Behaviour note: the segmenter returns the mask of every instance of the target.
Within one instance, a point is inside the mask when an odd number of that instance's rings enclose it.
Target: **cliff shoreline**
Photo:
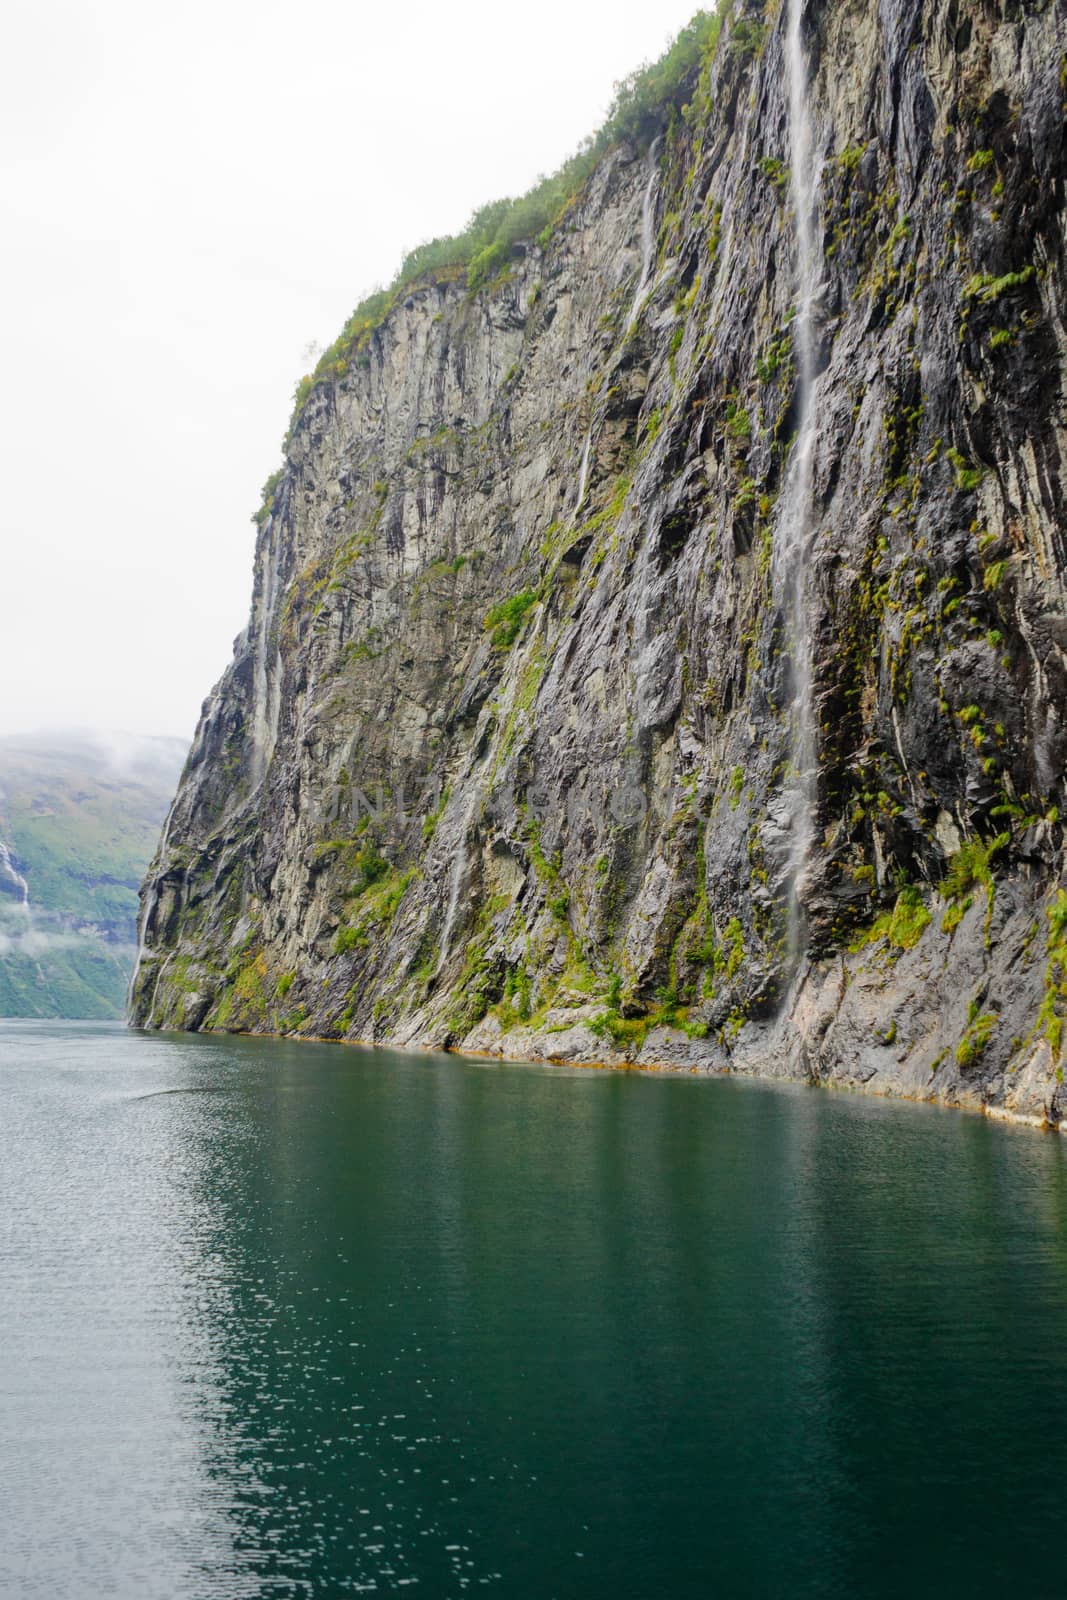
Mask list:
[[[231,664],[211,696],[142,899],[142,952],[130,1010],[137,1023],[532,1054],[538,1038],[572,1059],[726,1067],[967,1104],[1058,1126],[1067,1116],[1061,1045],[1067,1009],[1067,893],[1063,881],[1067,684],[1067,322],[1064,100],[1067,8],[848,0],[805,10],[787,0],[774,17],[740,3],[648,145],[612,144],[541,236],[512,244],[488,277],[437,272],[404,287],[376,321],[356,319],[325,370],[302,386],[284,464],[259,515],[252,612]],[[809,206],[813,267],[803,270],[798,212]],[[801,140],[795,93],[798,51],[805,67]],[[808,368],[814,424],[799,443]],[[798,510],[796,457],[810,451]]]

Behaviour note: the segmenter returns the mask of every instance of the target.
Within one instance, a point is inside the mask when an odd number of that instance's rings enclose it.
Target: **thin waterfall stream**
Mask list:
[[[579,471],[579,478],[576,501],[571,517],[572,524],[576,519],[585,501],[588,485],[591,460],[592,432],[592,423],[585,436],[581,457]]]
[[[8,846],[0,839],[0,878],[6,880],[18,897],[18,903],[21,908],[28,909],[30,900],[29,887],[26,879],[17,869]]]
[[[648,158],[649,174],[642,205],[642,267],[626,327],[627,333],[634,324],[641,308],[651,279],[654,259],[655,237],[655,199],[658,174],[657,158],[662,137],[657,136],[650,146]]]
[[[264,583],[256,642],[254,670],[253,761],[253,786],[257,788],[262,781],[273,750],[274,734],[268,666],[270,635],[277,595],[280,528],[273,514],[268,524],[267,535],[269,542],[264,571]]]
[[[795,233],[795,313],[792,326],[797,373],[797,430],[779,512],[776,544],[777,588],[786,615],[793,688],[790,735],[790,781],[792,796],[788,869],[788,952],[791,972],[802,958],[805,940],[798,886],[809,858],[813,835],[817,756],[813,696],[812,632],[810,619],[809,560],[813,523],[813,462],[816,431],[816,390],[814,318],[823,270],[813,221],[818,201],[819,171],[812,133],[808,71],[802,36],[803,0],[788,0],[786,55],[788,92],[790,193]]]
[[[625,332],[632,327],[644,302],[652,276],[655,253],[655,204],[658,175],[658,154],[662,139],[657,135],[648,151],[648,176],[642,202],[641,242],[642,246],[642,265]],[[468,838],[478,797],[477,787],[472,787],[469,801],[463,814],[460,837],[449,874],[449,892],[439,945],[439,953],[436,971],[440,973],[447,961],[461,893],[467,875],[469,858]],[[586,500],[592,463],[593,422],[589,423],[584,439],[580,457],[576,498],[569,518],[574,526]],[[257,670],[260,660],[265,660],[265,635],[257,653]],[[257,710],[261,703],[257,676]]]
[[[655,255],[656,234],[655,225],[655,206],[658,177],[658,154],[663,138],[658,135],[651,143],[648,154],[648,176],[642,200],[641,227],[641,267],[633,300],[622,337],[629,334],[645,301],[652,278]],[[572,525],[576,520],[585,502],[588,487],[592,456],[593,423],[591,422],[585,436],[580,459],[577,495],[571,515]]]
[[[462,812],[460,831],[449,875],[449,895],[439,943],[439,954],[435,973],[440,973],[449,956],[452,933],[456,920],[460,897],[467,876],[469,855],[468,838],[480,796],[480,788],[469,773],[466,780],[468,796]]]
[[[137,923],[137,949],[126,992],[127,1013],[133,1000],[138,973],[146,950],[148,927],[158,899],[158,879],[152,879],[150,883],[146,877],[142,890],[142,900]],[[162,863],[166,856],[174,813],[173,802],[165,819],[155,858]]]

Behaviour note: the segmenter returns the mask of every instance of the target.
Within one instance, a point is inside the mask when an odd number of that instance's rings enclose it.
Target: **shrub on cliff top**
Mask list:
[[[451,279],[465,275],[472,292],[500,274],[520,242],[534,239],[558,222],[607,149],[625,141],[646,149],[674,112],[680,110],[695,86],[695,76],[714,50],[732,0],[719,0],[714,11],[699,11],[657,62],[644,65],[617,83],[608,119],[555,174],[541,179],[525,196],[494,201],[476,211],[463,232],[421,243],[406,256],[392,285],[367,297],[357,306],[338,337],[320,359],[313,373],[300,381],[295,396],[294,422],[316,383],[343,376],[352,358],[360,352],[400,297],[419,282]]]

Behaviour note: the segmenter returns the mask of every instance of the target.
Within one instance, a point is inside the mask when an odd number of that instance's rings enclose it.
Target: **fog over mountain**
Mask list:
[[[137,941],[137,889],[155,845],[186,752],[183,740],[125,734],[72,731],[0,737],[0,1016],[120,1017]]]

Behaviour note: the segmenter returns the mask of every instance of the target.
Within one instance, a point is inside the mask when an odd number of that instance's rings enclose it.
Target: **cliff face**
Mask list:
[[[145,886],[133,1020],[156,1027],[248,1029],[805,1076],[975,1104],[1057,1123],[1067,1112],[1058,1059],[1067,984],[1067,896],[1061,897],[1067,638],[1064,478],[1064,115],[1067,7],[959,0],[834,0],[803,15],[803,106],[786,2],[780,15],[743,14],[726,27],[689,107],[648,151],[611,150],[554,230],[475,295],[454,280],[412,287],[342,375],[315,385],[295,423],[284,472],[258,536],[251,621],[204,714],[160,850]],[[797,264],[803,210],[813,192],[811,298]],[[802,385],[801,333],[810,340],[812,385]],[[811,421],[806,488],[795,454]]]

